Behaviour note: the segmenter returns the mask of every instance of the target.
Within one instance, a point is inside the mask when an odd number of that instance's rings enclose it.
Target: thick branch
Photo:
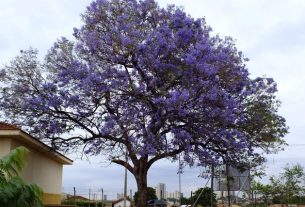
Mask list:
[[[120,165],[126,168],[130,173],[134,174],[134,169],[128,162],[118,159],[113,159],[112,162]]]
[[[183,152],[184,148],[180,148],[169,152],[167,152],[160,154],[157,155],[148,161],[148,169],[150,168],[153,163],[159,160],[167,157],[171,157],[180,153]]]

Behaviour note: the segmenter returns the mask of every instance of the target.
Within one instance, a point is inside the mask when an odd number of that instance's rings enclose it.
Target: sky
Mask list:
[[[304,167],[305,133],[305,45],[305,1],[301,0],[187,0],[157,0],[162,7],[168,4],[174,4],[182,6],[186,12],[195,18],[205,18],[208,25],[213,28],[213,34],[218,34],[223,37],[230,36],[236,40],[237,48],[243,52],[250,60],[247,64],[248,69],[252,77],[262,76],[273,77],[279,86],[277,96],[282,103],[279,113],[286,118],[290,133],[284,138],[289,145],[284,151],[274,155],[269,155],[266,170],[267,176],[278,174],[283,166],[299,163]],[[82,24],[80,14],[84,12],[86,7],[92,1],[84,0],[2,0],[0,10],[0,65],[7,63],[18,54],[19,50],[31,47],[39,49],[41,59],[57,39],[63,36],[73,40],[72,33],[74,27],[78,27]],[[75,186],[78,194],[88,195],[89,189],[99,195],[101,187],[109,198],[116,198],[116,193],[123,193],[123,179],[124,171],[122,167],[111,164],[101,157],[84,158],[81,160],[80,155],[70,154],[69,157],[75,160],[73,166],[64,166],[63,177],[63,192],[72,193]],[[168,191],[172,192],[178,189],[177,163],[171,163],[167,161],[160,161],[154,165],[148,173],[148,186],[156,186],[159,182],[166,183]],[[182,192],[188,196],[193,191],[205,184],[206,180],[197,176],[201,173],[199,168],[192,169],[186,168],[181,176],[182,186]],[[128,188],[135,192],[136,188],[135,181],[129,173]]]

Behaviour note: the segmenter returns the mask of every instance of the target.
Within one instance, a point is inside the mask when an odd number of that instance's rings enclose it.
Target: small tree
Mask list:
[[[272,186],[268,184],[266,184],[266,185],[259,182],[256,182],[255,185],[255,190],[256,192],[254,193],[258,193],[259,197],[263,200],[266,206],[268,206],[268,204],[269,200],[273,199],[271,198],[272,194]]]
[[[10,153],[1,159],[0,160],[0,206],[11,207],[21,206],[26,207],[43,207],[41,200],[42,195],[42,191],[37,185],[33,184],[25,184],[22,179],[18,176],[20,171],[24,168],[27,156],[29,152],[26,148],[22,147],[18,147],[10,152]]]
[[[304,192],[305,176],[303,167],[299,164],[297,164],[290,167],[288,164],[284,169],[284,172],[280,174],[279,180],[281,180],[283,192],[285,203],[290,204],[298,197],[304,195],[305,191]]]
[[[271,176],[269,179],[270,182],[268,184],[264,184],[257,182],[252,182],[252,188],[257,191],[264,200],[266,204],[268,200],[272,200],[275,203],[283,203],[288,204],[295,203],[300,204],[305,202],[302,201],[305,191],[305,176],[303,168],[300,164],[298,164],[291,166],[287,165],[283,170],[284,171],[277,176]]]
[[[223,39],[218,36],[212,36],[211,29],[203,19],[194,19],[177,7],[160,8],[154,0],[97,0],[92,2],[82,17],[85,25],[74,30],[75,42],[63,38],[55,43],[42,63],[37,60],[37,51],[31,49],[23,52],[0,72],[2,80],[0,98],[0,107],[9,121],[24,126],[26,131],[37,137],[41,137],[53,147],[64,151],[82,148],[89,155],[105,154],[110,161],[126,168],[133,174],[137,183],[139,195],[137,206],[142,207],[146,205],[147,197],[147,172],[154,163],[163,158],[176,160],[180,153],[185,164],[194,165],[219,164],[229,162],[238,165],[248,164],[262,155],[257,148],[267,152],[280,146],[283,142],[282,138],[287,132],[284,118],[277,114],[279,103],[275,98],[276,84],[271,78],[261,78],[251,79],[245,65],[246,58],[236,48],[232,39],[228,37]],[[125,161],[126,154],[130,160]]]
[[[214,192],[212,195],[212,191],[211,188],[207,187],[203,188],[200,188],[195,191],[194,194],[193,198],[194,202],[197,201],[196,205],[207,206],[216,206],[217,202],[216,199],[216,195]],[[211,205],[211,195],[212,197],[212,201],[213,203]]]
[[[181,197],[181,205],[190,205],[192,201],[191,202],[191,198]]]

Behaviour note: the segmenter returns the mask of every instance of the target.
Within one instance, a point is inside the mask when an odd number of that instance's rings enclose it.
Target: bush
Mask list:
[[[94,206],[101,207],[105,207],[105,202],[103,206],[103,202],[98,201],[95,206],[95,202],[91,201],[90,202],[88,201],[77,201],[75,202],[77,207],[89,207],[89,203],[90,205],[90,207],[96,207]],[[66,200],[62,202],[62,204],[69,205],[74,205],[74,201],[72,200]]]

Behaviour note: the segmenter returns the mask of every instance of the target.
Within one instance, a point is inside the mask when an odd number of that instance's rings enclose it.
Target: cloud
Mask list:
[[[73,27],[80,25],[81,22],[80,13],[84,11],[86,7],[91,1],[87,0],[79,0],[71,1],[65,0],[61,1],[45,0],[42,2],[38,0],[26,0],[22,1],[14,0],[6,0],[1,2],[0,15],[0,23],[1,27],[0,34],[0,41],[1,49],[0,51],[1,63],[6,62],[13,58],[18,53],[20,49],[25,49],[30,47],[38,48],[42,55],[46,53],[56,39],[62,36],[72,37]]]

